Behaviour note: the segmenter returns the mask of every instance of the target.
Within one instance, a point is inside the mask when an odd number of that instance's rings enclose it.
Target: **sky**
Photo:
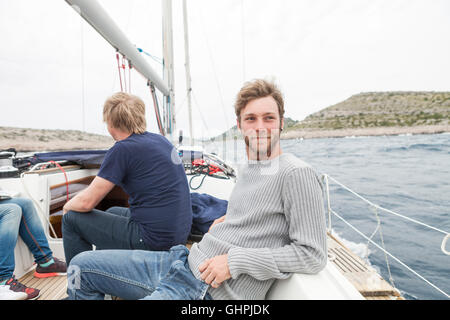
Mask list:
[[[286,116],[299,121],[311,114],[361,92],[388,91],[450,91],[450,0],[222,0],[188,0],[188,12],[190,60],[193,96],[192,103],[194,137],[198,138],[218,135],[236,123],[233,105],[236,95],[244,82],[257,78],[273,79],[284,93]],[[107,134],[106,126],[102,121],[102,107],[107,97],[120,90],[115,50],[99,35],[63,0],[34,1],[30,0],[0,0],[0,97],[0,126],[30,128],[83,130],[92,133]],[[162,31],[161,0],[100,0],[99,2],[135,45],[156,57],[162,58]],[[173,0],[174,63],[175,67],[175,110],[178,130],[189,131],[186,92],[182,0]],[[131,79],[131,92],[141,97],[146,104],[148,131],[158,132],[151,97],[145,80],[132,70]],[[159,62],[146,56],[148,63],[162,78],[162,67]]]

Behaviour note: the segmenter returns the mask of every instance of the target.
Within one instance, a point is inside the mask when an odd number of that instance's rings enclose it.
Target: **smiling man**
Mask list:
[[[80,285],[76,287],[70,286],[69,295],[70,299],[103,299],[105,293],[127,299],[264,299],[275,279],[286,279],[294,273],[317,273],[325,267],[327,259],[325,220],[321,183],[313,169],[304,162],[290,154],[283,154],[280,145],[280,133],[283,126],[284,104],[281,92],[273,83],[263,80],[256,80],[245,84],[238,94],[235,107],[238,126],[244,136],[248,161],[242,166],[229,201],[226,215],[216,220],[200,242],[193,245],[190,251],[184,246],[174,246],[167,252],[153,252],[137,250],[108,250],[81,253],[73,259],[70,267],[76,270]]]
[[[243,133],[246,146],[247,155],[249,160],[266,160],[275,158],[281,154],[280,145],[280,134],[283,128],[284,122],[283,120],[284,110],[282,95],[273,88],[265,87],[264,82],[258,83],[259,87],[255,86],[244,88],[241,93],[236,104],[237,126]],[[251,97],[267,94],[268,94],[268,95],[251,101]],[[251,91],[263,91],[261,92],[249,92]]]

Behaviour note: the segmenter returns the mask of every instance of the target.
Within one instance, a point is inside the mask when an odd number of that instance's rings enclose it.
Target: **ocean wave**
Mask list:
[[[450,148],[450,145],[446,144],[431,144],[420,143],[416,144],[413,144],[408,146],[388,147],[382,148],[379,150],[385,152],[406,151],[422,150],[429,151],[433,151],[440,152],[444,151],[444,149]]]
[[[363,259],[364,262],[373,267],[369,259],[370,254],[374,252],[367,245],[367,243],[357,243],[346,239],[342,237],[340,232],[336,232],[333,228],[331,234],[338,239],[341,243],[362,259]]]

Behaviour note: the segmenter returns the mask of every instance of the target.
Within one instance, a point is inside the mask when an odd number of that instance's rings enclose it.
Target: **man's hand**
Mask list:
[[[214,225],[215,225],[224,221],[226,216],[225,214],[224,216],[223,216],[219,218],[214,220],[214,221],[210,227],[208,231],[209,233],[211,229]]]
[[[80,212],[88,212],[95,208],[106,195],[112,190],[115,185],[111,182],[103,178],[96,176],[89,186],[85,189],[79,193],[73,198],[66,203],[63,208],[63,214],[66,214],[69,210]]]
[[[226,254],[224,255],[216,256],[210,259],[206,260],[199,266],[199,270],[201,273],[201,279],[214,288],[218,288],[222,283],[224,281],[231,278],[231,276],[228,265],[228,260],[227,262],[228,255]]]

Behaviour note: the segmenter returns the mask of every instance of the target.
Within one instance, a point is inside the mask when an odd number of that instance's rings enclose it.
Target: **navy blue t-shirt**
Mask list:
[[[99,176],[121,187],[129,196],[129,202],[131,214],[131,220],[138,223],[144,241],[153,250],[167,250],[172,246],[179,244],[185,244],[192,226],[192,212],[189,188],[183,166],[180,161],[172,161],[173,154],[177,155],[172,144],[164,136],[146,132],[142,134],[134,134],[123,140],[116,142],[113,147],[109,149],[98,173]]]

